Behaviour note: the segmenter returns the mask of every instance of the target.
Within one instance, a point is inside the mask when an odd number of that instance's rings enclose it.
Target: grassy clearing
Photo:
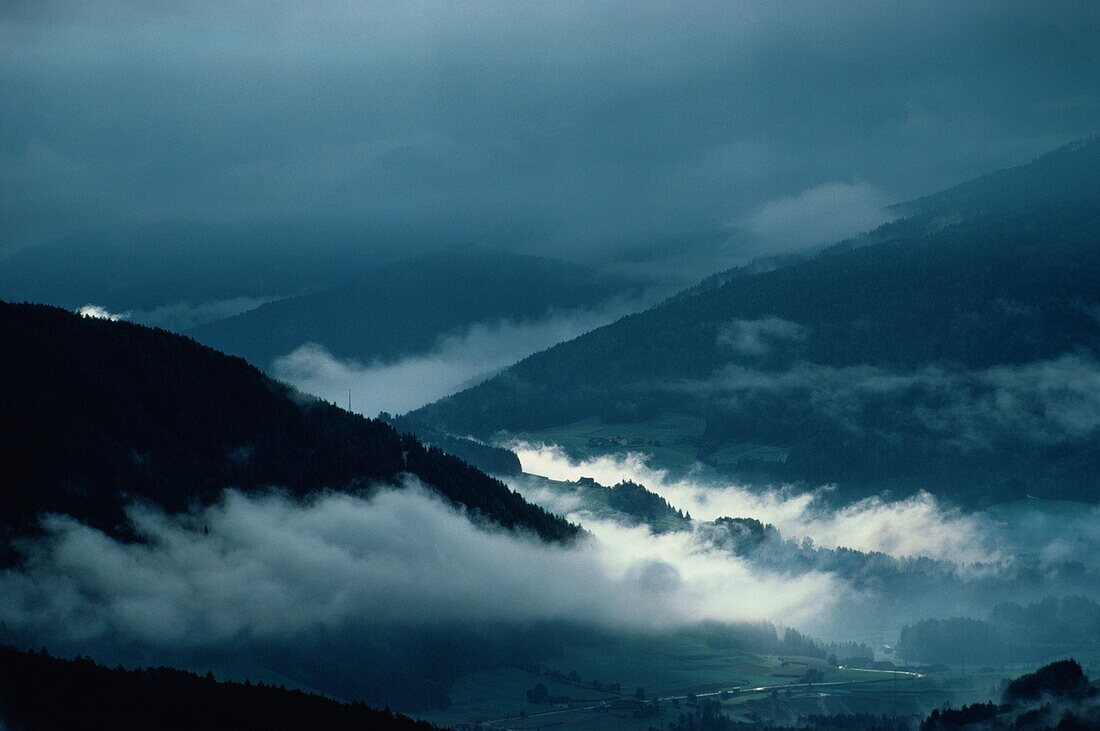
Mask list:
[[[725,712],[738,719],[788,719],[807,713],[917,713],[949,700],[953,703],[983,699],[999,686],[1001,678],[1020,674],[1017,668],[974,673],[930,673],[921,678],[853,669],[836,669],[818,658],[762,655],[729,648],[716,648],[691,637],[638,637],[590,646],[567,648],[561,656],[547,663],[548,668],[567,675],[574,670],[583,681],[620,684],[621,696],[557,681],[536,673],[510,669],[475,673],[464,678],[451,689],[452,707],[442,712],[426,714],[425,718],[441,724],[452,725],[510,718],[498,727],[631,730],[662,726],[690,708],[685,696],[694,694],[720,700]],[[661,697],[662,714],[651,718],[526,702],[526,692],[539,682],[546,686],[551,696],[569,698],[574,706],[591,706],[621,697],[632,697],[636,687],[644,688],[647,698]],[[805,687],[805,675],[810,668],[822,674],[812,687]],[[707,694],[739,687],[737,691],[721,696]]]

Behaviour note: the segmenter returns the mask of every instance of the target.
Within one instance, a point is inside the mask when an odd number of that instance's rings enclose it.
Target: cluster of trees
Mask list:
[[[0,303],[0,338],[5,344],[5,357],[0,360],[0,380],[9,386],[0,392],[0,464],[4,464],[5,500],[0,503],[0,528],[18,533],[32,530],[42,512],[62,512],[115,535],[126,535],[125,504],[139,498],[175,512],[213,501],[227,486],[249,491],[278,487],[298,496],[322,489],[359,490],[378,482],[398,483],[403,474],[416,475],[450,501],[503,526],[531,531],[548,540],[569,540],[580,529],[528,502],[501,482],[437,448],[426,446],[379,420],[366,419],[301,394],[269,378],[239,358],[227,356],[181,336],[128,323],[84,318],[53,307]]]
[[[250,728],[281,729],[379,729],[387,731],[433,731],[434,725],[356,703],[342,703],[322,696],[262,683],[216,681],[211,673],[204,676],[164,667],[142,669],[106,668],[84,657],[69,660],[52,657],[46,653],[0,647],[0,723],[13,729],[178,729],[235,729]]]
[[[1016,731],[1073,731],[1100,728],[1100,690],[1091,685],[1080,665],[1071,658],[1052,663],[1006,683],[1000,704],[989,702],[967,705],[957,709],[935,709],[921,725],[921,731],[949,731],[953,729],[977,731],[995,731],[1012,729]]]
[[[723,710],[720,703],[712,699],[702,699],[685,713],[680,713],[677,719],[668,723],[668,731],[774,731],[911,731],[913,726],[911,718],[868,714],[812,714],[799,718],[797,723],[788,726],[770,725],[762,722],[746,723],[732,720]]]
[[[857,242],[773,269],[726,277],[720,286],[705,286],[524,360],[494,379],[416,412],[418,418],[457,433],[539,430],[595,417],[617,424],[677,413],[703,417],[707,428],[693,446],[704,463],[723,445],[754,443],[787,448],[787,460],[744,460],[714,465],[748,481],[836,483],[845,497],[888,488],[904,493],[934,482],[973,503],[1034,495],[1077,497],[1095,495],[1100,473],[1100,452],[1089,448],[1096,431],[1037,438],[1014,419],[988,419],[976,431],[953,420],[961,413],[980,418],[971,401],[988,397],[995,387],[967,374],[1001,364],[1019,365],[1074,353],[1093,358],[1100,355],[1100,322],[1088,312],[1098,303],[1100,211],[1100,141],[1093,140],[1040,163],[949,193],[913,216],[888,225]],[[797,329],[740,353],[722,338],[731,321],[759,322],[778,317]],[[849,389],[855,376],[834,370],[869,366],[886,375],[871,388]],[[954,386],[904,377],[931,366],[959,378]],[[806,364],[838,374],[836,381],[797,373]],[[750,372],[749,386],[737,386],[738,372],[722,374],[730,365]],[[1070,187],[1065,178],[1092,182]],[[1046,414],[1037,408],[1032,415],[1041,422]]]
[[[1002,603],[995,606],[986,619],[963,618],[927,619],[902,627],[897,648],[898,655],[911,661],[957,665],[964,663],[985,664],[1037,661],[1062,653],[1100,647],[1100,604],[1085,596],[1046,597],[1033,604]]]
[[[782,545],[782,534],[773,524],[766,524],[755,518],[731,517],[721,517],[716,519],[706,529],[708,537],[715,546],[722,548],[737,556],[749,556],[767,544]]]
[[[909,661],[956,665],[975,664],[998,664],[1006,662],[1011,658],[1009,649],[995,629],[986,621],[972,618],[956,617],[944,619],[924,619],[901,629],[896,652],[902,658]]]
[[[828,655],[829,662],[834,665],[850,665],[859,666],[874,661],[874,652],[869,646],[862,642],[827,642],[823,646]]]
[[[582,678],[576,670],[572,670],[568,673],[564,673],[550,668],[545,668],[541,673],[546,677],[561,683],[568,683],[601,692],[618,695],[622,694],[622,688],[620,683],[616,682],[606,682],[596,679],[586,680]],[[541,684],[535,688],[541,687],[545,688]]]
[[[682,523],[690,519],[683,511],[674,507],[659,495],[650,491],[640,484],[628,480],[619,483],[608,488],[607,501],[610,507],[641,522],[651,523],[666,520]]]
[[[763,654],[818,658],[826,660],[828,653],[824,646],[815,639],[792,628],[780,628],[769,621],[733,623],[703,622],[691,628],[680,631],[686,636],[701,640],[711,648],[720,649],[738,649]]]
[[[657,533],[687,529],[691,528],[691,515],[674,507],[665,498],[630,480],[606,487],[591,477],[580,477],[576,481],[565,483],[561,487],[571,490],[579,500],[583,510],[598,515],[607,515],[618,522],[628,525],[645,525]]]

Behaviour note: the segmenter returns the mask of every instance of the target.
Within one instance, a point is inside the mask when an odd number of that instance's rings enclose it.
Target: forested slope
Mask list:
[[[1020,168],[1004,171],[906,206],[913,215],[807,258],[771,270],[734,272],[650,309],[530,357],[490,381],[414,412],[415,418],[458,433],[530,432],[594,418],[609,424],[632,424],[678,412],[705,420],[704,436],[692,445],[696,457],[751,480],[833,482],[856,492],[927,487],[980,498],[1030,493],[1085,497],[1097,495],[1100,456],[1095,448],[1100,406],[1089,395],[1100,371],[1100,141],[1093,139],[1063,148]],[[772,445],[786,449],[786,460],[721,462],[722,450],[744,443]]]
[[[456,249],[391,263],[368,272],[338,286],[261,306],[254,310],[188,332],[202,342],[229,353],[242,356],[263,367],[305,343],[318,343],[338,357],[383,361],[430,350],[441,337],[477,323],[497,323],[502,320],[527,321],[543,317],[552,311],[591,306],[632,290],[628,282],[585,267],[551,259],[483,249]]]
[[[0,303],[0,335],[5,353],[0,360],[0,461],[4,466],[5,498],[0,504],[0,526],[18,532],[30,528],[41,512],[62,512],[116,534],[125,530],[124,505],[136,499],[151,501],[173,512],[216,499],[223,489],[259,490],[274,486],[300,496],[320,489],[364,489],[375,482],[398,482],[403,473],[418,476],[452,502],[505,527],[530,530],[549,540],[573,536],[576,528],[528,503],[501,483],[460,460],[399,433],[385,423],[361,417],[303,395],[271,379],[239,358],[230,357],[176,334],[127,323],[80,317],[55,307]]]

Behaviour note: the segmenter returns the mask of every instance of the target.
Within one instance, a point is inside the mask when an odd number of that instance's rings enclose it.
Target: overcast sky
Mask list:
[[[426,247],[471,241],[582,260],[650,265],[669,258],[705,273],[728,259],[821,244],[882,221],[884,206],[1032,156],[1068,140],[1100,130],[1098,48],[1100,4],[1093,2],[644,3],[320,2],[0,2],[0,247],[6,251],[83,229],[124,227],[168,219],[225,222],[282,217],[365,221],[432,230]]]

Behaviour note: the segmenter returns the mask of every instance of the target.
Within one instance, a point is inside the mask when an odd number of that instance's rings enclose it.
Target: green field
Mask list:
[[[711,647],[702,640],[681,636],[629,638],[590,646],[568,648],[558,657],[545,663],[540,672],[507,669],[479,672],[463,677],[448,693],[454,704],[446,710],[422,715],[428,720],[447,726],[490,724],[497,728],[627,729],[641,731],[653,726],[661,727],[689,707],[688,694],[719,701],[733,719],[789,722],[809,713],[922,713],[947,701],[956,704],[995,696],[1001,680],[1028,669],[989,669],[964,675],[956,672],[926,673],[919,677],[880,671],[835,668],[816,658],[766,656],[735,649]],[[620,698],[630,698],[640,686],[648,699],[659,698],[659,715],[643,718],[599,707]],[[527,702],[526,691],[541,683],[558,702],[537,704]],[[620,684],[621,695],[601,692],[585,686],[593,680]],[[564,677],[574,674],[582,683],[562,682],[546,676],[547,670]],[[822,675],[811,687],[806,684],[806,670],[817,669]]]

